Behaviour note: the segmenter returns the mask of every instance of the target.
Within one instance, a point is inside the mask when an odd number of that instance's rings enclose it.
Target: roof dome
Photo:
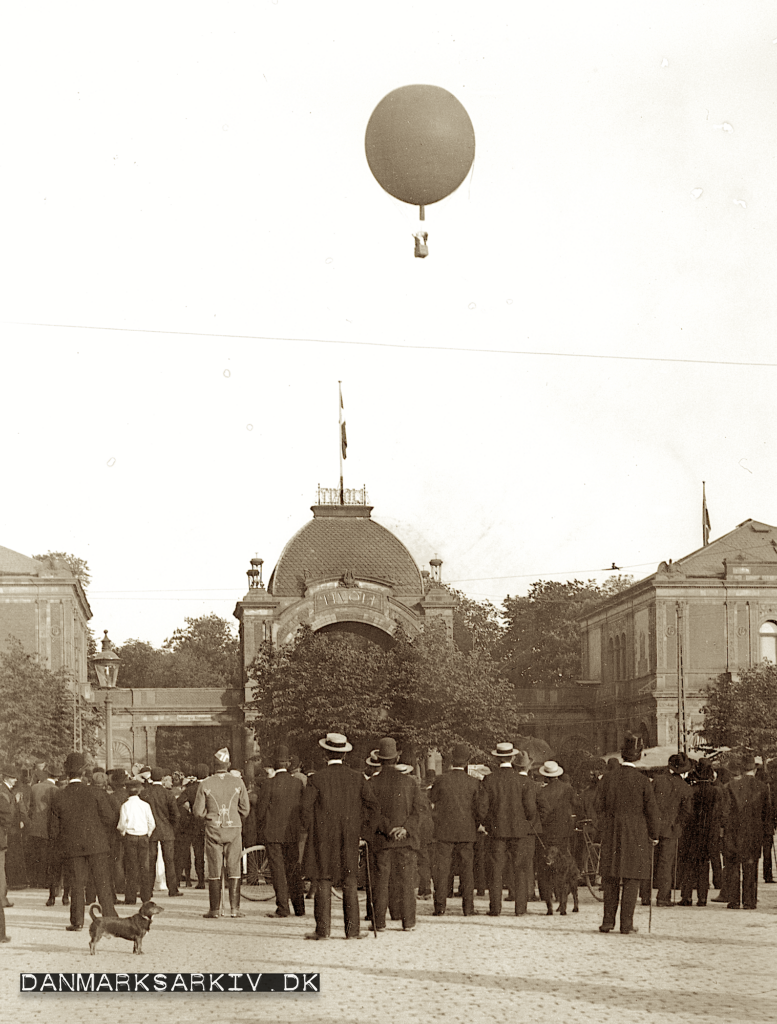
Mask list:
[[[329,579],[337,579],[348,573],[359,579],[391,586],[395,594],[421,594],[422,586],[419,569],[406,547],[388,530],[370,519],[371,505],[316,505],[312,507],[314,518],[299,530],[286,545],[274,569],[268,585],[268,592],[275,597],[301,597],[312,583]]]

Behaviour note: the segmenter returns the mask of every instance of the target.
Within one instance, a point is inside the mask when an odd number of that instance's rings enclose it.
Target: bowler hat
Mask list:
[[[328,733],[325,738],[318,741],[321,747],[332,752],[341,753],[345,753],[349,752],[353,749],[352,745],[348,742],[346,736],[338,733]]]
[[[514,766],[520,770],[528,769],[532,763],[532,759],[528,753],[528,752],[521,750],[517,750],[516,754],[513,760]]]
[[[128,776],[124,768],[115,768],[110,774],[111,783],[115,786],[123,786],[128,780]]]
[[[756,763],[753,756],[745,754],[741,758],[739,764],[740,769],[744,773],[756,770]]]
[[[164,769],[155,767],[151,771],[150,778],[152,782],[161,782],[165,775]]]
[[[554,761],[546,761],[539,769],[539,773],[545,777],[552,778],[559,777],[564,773],[564,769]]]
[[[11,778],[18,781],[19,775],[19,769],[18,769],[12,765],[6,764],[0,769],[0,773],[6,778]]]
[[[66,756],[64,767],[66,773],[83,771],[86,761],[85,755],[81,752],[73,751]]]
[[[684,752],[679,752],[670,756],[668,760],[668,767],[678,774],[683,774],[691,770],[694,765]]]
[[[281,744],[276,748],[275,761],[291,761],[291,754],[288,746],[284,744]]]
[[[380,740],[377,754],[377,758],[382,761],[396,759],[399,755],[395,739],[390,737],[385,737]]]
[[[196,767],[196,776],[199,781],[208,777],[210,773],[209,769],[207,765],[203,763],[199,763]]]
[[[467,744],[459,743],[454,746],[451,753],[451,759],[454,764],[465,764],[469,761],[470,751]]]

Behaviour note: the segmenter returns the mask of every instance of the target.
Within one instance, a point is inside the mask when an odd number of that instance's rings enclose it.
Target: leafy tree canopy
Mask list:
[[[161,650],[140,639],[129,639],[116,651],[122,660],[117,685],[126,688],[183,687],[238,687],[242,684],[239,657],[239,643],[228,621],[214,614],[210,614],[198,618],[186,617],[186,628],[176,630],[165,642]]]
[[[525,717],[518,713],[511,685],[500,674],[497,666],[485,653],[474,650],[466,655],[448,642],[443,625],[431,623],[419,637],[411,639],[398,628],[390,649],[356,647],[345,638],[315,633],[304,625],[289,645],[279,648],[264,644],[248,673],[254,684],[253,699],[246,708],[257,713],[256,734],[261,743],[277,741],[280,735],[299,742],[333,731],[343,732],[351,739],[376,739],[382,735],[394,735],[408,750],[448,749],[462,740],[483,751],[486,745],[517,733]]]
[[[592,580],[584,581],[577,580],[561,582],[540,580],[531,585],[528,596],[507,597],[503,605],[506,628],[499,652],[504,662],[504,667],[514,684],[519,687],[549,687],[574,684],[581,676],[581,645],[582,625],[579,618],[602,601],[624,590],[634,582],[632,576],[612,576],[601,587]]]
[[[453,638],[457,648],[464,653],[478,651],[489,656],[495,656],[498,647],[503,638],[504,628],[500,621],[498,609],[489,601],[479,602],[467,597],[464,593],[443,584],[456,601],[453,617]]]
[[[88,564],[86,561],[74,555],[61,551],[53,551],[49,550],[46,554],[41,554],[31,555],[34,559],[45,561],[51,558],[57,558],[62,560],[68,567],[74,576],[77,577],[86,591],[91,581],[91,577]]]
[[[702,709],[705,716],[704,734],[707,741],[714,746],[744,747],[754,754],[766,757],[777,755],[777,666],[765,661],[739,673],[739,678],[735,679],[728,673],[721,674],[706,690],[707,703]]]
[[[50,767],[59,771],[67,753],[73,749],[74,694],[68,689],[68,673],[64,670],[53,672],[41,664],[35,655],[27,654],[19,640],[9,636],[6,649],[0,652],[0,693],[2,697],[3,713],[0,719],[0,759],[15,765],[30,767],[38,760],[45,760]],[[96,728],[103,710],[79,699],[81,706],[83,749],[92,754],[96,748]]]

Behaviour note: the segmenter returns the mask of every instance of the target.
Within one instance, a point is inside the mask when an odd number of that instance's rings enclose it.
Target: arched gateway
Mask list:
[[[308,624],[314,631],[347,633],[385,645],[399,623],[408,634],[415,635],[426,619],[441,618],[452,636],[454,602],[447,591],[429,586],[429,573],[420,571],[409,551],[389,530],[372,520],[365,490],[345,491],[345,503],[339,503],[340,491],[319,489],[319,502],[311,508],[314,517],[287,542],[265,590],[258,570],[249,570],[250,587],[243,600],[237,603],[234,613],[240,624],[240,649],[244,676],[262,643],[269,641],[278,645],[290,641],[301,624]],[[435,559],[432,566],[439,579],[439,560]]]

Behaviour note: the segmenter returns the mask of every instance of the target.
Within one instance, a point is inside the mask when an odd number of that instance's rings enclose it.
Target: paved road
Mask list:
[[[212,1024],[265,1020],[310,1024],[355,1022],[359,1024],[520,1022],[577,1024],[710,1024],[777,1020],[777,885],[762,885],[757,911],[731,911],[721,904],[689,908],[653,909],[653,933],[647,934],[648,908],[637,908],[638,935],[600,934],[601,906],[583,889],[579,914],[547,918],[541,904],[531,904],[528,917],[486,917],[487,900],[476,900],[481,916],[465,919],[454,902],[444,918],[431,917],[431,903],[419,903],[418,930],[405,934],[394,921],[378,939],[344,942],[339,915],[335,922],[336,937],[327,942],[304,942],[302,936],[313,928],[312,918],[279,920],[269,917],[272,903],[245,904],[246,919],[203,920],[207,893],[186,889],[184,899],[157,898],[165,908],[145,940],[143,957],[133,957],[130,942],[103,939],[94,958],[88,955],[88,932],[67,933],[67,908],[45,908],[43,891],[13,892],[15,908],[5,912],[10,944],[0,945],[0,1003],[3,1021],[104,1024],[121,1024],[129,1019]],[[152,972],[207,971],[322,972],[321,995],[196,994],[98,995],[20,994],[19,976],[21,972],[142,971]]]

